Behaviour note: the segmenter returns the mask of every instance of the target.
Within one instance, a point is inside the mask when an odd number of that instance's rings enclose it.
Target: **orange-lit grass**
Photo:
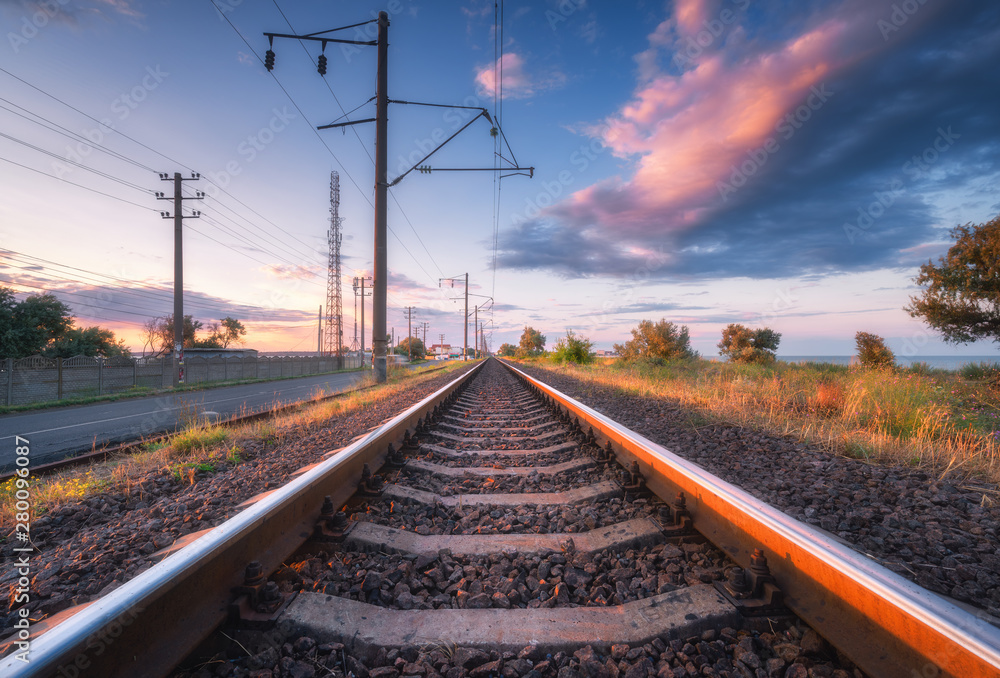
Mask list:
[[[220,471],[243,462],[243,451],[250,443],[260,443],[267,447],[279,445],[286,440],[317,430],[333,417],[346,416],[395,398],[404,391],[439,375],[460,368],[462,363],[449,363],[439,372],[426,373],[437,365],[410,370],[392,369],[387,384],[376,386],[372,377],[367,377],[358,385],[373,387],[347,393],[337,398],[320,401],[321,394],[316,394],[311,403],[276,416],[231,427],[224,427],[199,421],[196,412],[190,413],[188,426],[169,442],[149,442],[140,451],[84,467],[69,468],[49,475],[31,477],[29,487],[32,518],[39,517],[55,508],[105,492],[130,494],[139,491],[137,483],[152,473],[167,472],[184,482],[196,482],[195,474],[200,470]],[[7,529],[15,523],[15,478],[0,484],[0,529]]]
[[[999,421],[982,419],[982,408],[996,408],[1000,398],[986,383],[968,383],[959,374],[935,370],[926,375],[919,370],[867,371],[853,367],[810,364],[739,365],[694,359],[665,365],[638,364],[539,366],[630,394],[673,399],[691,410],[693,421],[727,422],[762,429],[818,445],[832,452],[877,463],[919,466],[936,473],[955,472],[977,475],[993,482],[1000,481]]]

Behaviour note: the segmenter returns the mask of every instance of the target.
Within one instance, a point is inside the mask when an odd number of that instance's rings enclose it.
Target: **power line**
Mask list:
[[[124,199],[68,180],[27,166],[6,158],[0,157],[1,160],[17,166],[42,175],[92,192],[112,199],[155,212],[160,210]]]
[[[0,249],[0,253],[4,253],[28,261],[23,263],[29,263],[35,261],[48,265],[42,267],[49,270],[48,275],[52,275],[60,280],[82,284],[96,284],[110,287],[123,294],[130,294],[148,297],[153,301],[160,302],[172,302],[172,295],[168,290],[159,291],[147,288],[143,289],[123,288],[109,284],[99,278],[105,278],[130,285],[145,285],[142,282],[87,270],[10,250]],[[191,306],[214,312],[225,312],[229,309],[230,305],[223,302],[217,305],[205,300],[191,302]],[[52,267],[72,270],[84,275],[73,278],[67,278],[63,272],[57,270],[53,271]],[[231,304],[254,308],[255,304],[234,300]]]
[[[442,276],[444,275],[433,256],[420,237],[401,204],[390,189],[388,192],[419,243],[424,250],[428,257]],[[362,106],[374,100],[374,97],[365,102],[354,109],[349,113],[347,112],[329,83],[324,77],[323,81],[326,87],[343,114],[341,117],[346,117]],[[367,145],[362,141],[356,128],[351,125],[351,130],[373,166],[375,163]],[[294,28],[284,13],[276,0],[271,0],[292,32],[296,33]],[[311,62],[316,65],[302,40],[298,40],[298,42]],[[426,270],[423,271],[433,280],[434,279]],[[396,236],[400,243],[403,241]]]
[[[0,66],[0,71],[20,82],[37,91],[47,97],[54,100],[79,114],[96,123],[103,128],[106,128],[143,148],[144,148],[165,159],[190,171],[193,171],[192,168],[181,162],[153,148],[130,136],[112,127],[108,128],[103,122],[68,103],[58,97],[47,92],[27,81],[15,75],[9,71],[1,67]],[[310,246],[293,234],[283,228],[279,225],[268,219],[238,198],[226,191],[224,187],[220,186],[209,178],[206,178],[207,181],[218,189],[222,193],[235,201],[245,208],[249,210],[254,214],[295,240],[299,242],[308,248]],[[121,158],[146,169],[151,169],[134,160],[129,159],[120,153]],[[58,177],[53,177],[65,181],[68,183],[85,188],[87,187],[67,181]],[[31,170],[44,174],[46,174],[37,170]],[[294,101],[292,103],[298,108]],[[46,175],[50,177],[54,175]],[[115,196],[107,196],[111,198]],[[236,214],[235,210],[231,210]],[[298,110],[301,114],[301,109]],[[249,224],[251,221],[247,220]],[[13,162],[12,160],[7,162]],[[87,190],[93,190],[92,188]],[[107,195],[106,193],[101,195]],[[130,204],[136,204],[135,202]],[[159,211],[154,209],[153,211]],[[99,191],[94,191],[99,193]],[[120,198],[115,198],[120,200]],[[291,100],[290,95],[289,98]]]
[[[100,176],[145,193],[153,193],[150,190],[107,173],[90,167],[78,162],[62,158],[57,154],[0,131],[0,137],[6,138],[31,149],[54,158],[59,161],[67,163],[93,173]]]
[[[6,99],[0,98],[1,100],[39,119],[35,120],[5,106],[0,107],[22,118],[72,140],[78,141],[128,163],[149,171],[156,171],[151,167],[147,166],[120,153],[82,136],[40,115]]]

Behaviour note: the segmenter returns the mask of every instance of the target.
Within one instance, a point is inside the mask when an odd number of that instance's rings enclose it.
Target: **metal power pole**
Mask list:
[[[174,213],[172,217],[169,212],[161,212],[161,218],[174,220],[174,340],[172,380],[174,388],[184,382],[183,339],[184,322],[183,305],[183,245],[182,228],[183,218],[200,218],[200,211],[193,211],[191,215],[183,215],[182,205],[184,199],[204,199],[204,193],[198,190],[193,197],[183,197],[182,192],[182,181],[199,180],[201,175],[193,172],[190,178],[183,178],[180,173],[174,173],[172,177],[166,173],[159,174],[161,180],[174,182]],[[157,199],[170,200],[162,191],[155,194]]]
[[[365,306],[364,301],[365,296],[371,296],[365,294],[365,282],[371,280],[371,277],[366,277],[362,276],[353,278],[353,285],[356,296],[360,294],[360,302],[361,306],[360,317],[361,332],[360,337],[360,343],[361,363],[364,367],[364,332],[365,330],[364,315]]]
[[[478,304],[475,308],[474,333],[474,337],[476,342],[475,355],[477,359],[480,357],[479,352],[478,327],[478,308],[479,308]]]
[[[468,298],[469,294],[468,289],[468,272],[465,275],[465,303],[463,327],[464,335],[463,361],[468,361]]]
[[[423,342],[426,353],[427,345],[427,330],[430,324],[426,321],[422,323],[423,335]]]
[[[413,307],[407,307],[408,333],[407,343],[408,345],[408,360],[412,360],[412,315]]]
[[[342,241],[341,224],[343,220],[339,215],[340,196],[339,173],[331,170],[330,191],[330,225],[327,236],[328,242],[327,299],[327,325],[325,329],[325,354],[343,357],[343,317],[341,283],[341,259],[340,252]]]
[[[320,305],[318,315],[317,342],[317,351],[319,355],[323,355],[323,347],[322,322],[323,318],[322,311],[322,305]]]

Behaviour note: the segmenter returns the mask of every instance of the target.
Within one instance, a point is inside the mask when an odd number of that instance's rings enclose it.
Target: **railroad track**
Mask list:
[[[811,528],[803,525],[553,390],[491,359],[364,437],[296,475],[285,487],[254,499],[236,518],[170,548],[160,563],[33,640],[31,665],[7,657],[0,665],[2,675],[137,676],[288,676],[353,675],[359,678],[494,676],[644,678],[648,676],[882,676],[1000,676],[1000,630],[897,576]]]

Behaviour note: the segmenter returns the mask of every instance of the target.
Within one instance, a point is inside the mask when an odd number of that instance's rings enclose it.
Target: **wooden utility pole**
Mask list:
[[[388,106],[387,79],[388,15],[384,10],[378,14],[377,62],[375,178],[376,182],[375,199],[373,328],[373,364],[377,384],[387,380],[386,345],[387,279],[387,249],[386,245],[387,229],[387,110]]]
[[[451,107],[479,111],[469,121],[408,169],[390,182],[387,177],[387,111],[390,100],[387,93],[388,13],[382,10],[376,19],[365,23],[377,22],[377,41],[361,41],[330,37],[330,33],[358,26],[358,24],[301,35],[265,32],[272,47],[275,38],[284,38],[320,42],[324,50],[328,43],[377,46],[376,105],[375,117],[321,125],[316,129],[323,130],[372,122],[376,123],[374,229],[373,361],[377,383],[386,381],[386,372],[387,226],[387,189],[397,184],[414,170],[428,174],[434,169],[424,163],[442,147],[481,117],[491,125],[491,134],[495,137],[502,136],[498,121],[494,121],[485,107],[457,105]],[[488,171],[500,173],[500,177],[518,175],[533,177],[534,167],[520,167],[513,158],[505,163],[488,168],[437,168],[441,171]],[[264,66],[269,71],[274,69],[275,55],[271,48],[265,54]],[[325,76],[327,69],[327,57],[323,54],[317,58],[317,67],[320,74]],[[398,100],[392,103],[422,106],[441,107],[441,104]]]
[[[183,215],[182,205],[184,199],[204,199],[204,193],[198,190],[193,197],[183,197],[182,192],[182,181],[199,180],[201,174],[193,173],[188,179],[175,172],[172,177],[166,173],[160,173],[160,180],[174,182],[174,213],[172,217],[169,212],[161,212],[161,218],[174,220],[174,339],[172,384],[176,387],[184,382],[183,339],[184,322],[183,303],[183,243],[182,230],[183,218],[200,218],[200,211],[193,211],[191,215]],[[162,192],[156,192],[156,198],[162,200],[171,200]]]

